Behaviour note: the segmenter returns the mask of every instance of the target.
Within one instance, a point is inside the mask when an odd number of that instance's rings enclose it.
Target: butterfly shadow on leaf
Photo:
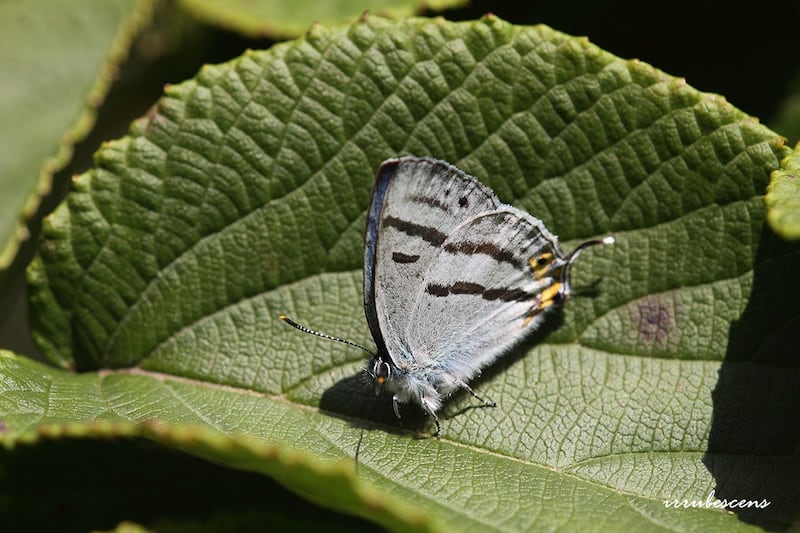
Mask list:
[[[406,434],[410,432],[424,434],[430,421],[416,405],[401,405],[402,421],[396,418],[392,409],[392,395],[386,392],[376,395],[374,382],[364,371],[341,379],[324,391],[320,399],[320,409],[330,415],[346,420],[352,427],[367,430],[379,430],[397,434]]]

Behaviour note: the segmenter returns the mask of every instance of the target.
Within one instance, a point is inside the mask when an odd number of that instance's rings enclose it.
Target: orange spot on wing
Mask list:
[[[536,256],[531,257],[528,262],[534,276],[538,280],[542,279],[546,276],[550,266],[554,259],[554,255],[550,252],[546,252]]]
[[[543,309],[553,304],[556,296],[559,294],[562,288],[562,283],[558,282],[554,283],[543,291],[541,297],[541,306]]]

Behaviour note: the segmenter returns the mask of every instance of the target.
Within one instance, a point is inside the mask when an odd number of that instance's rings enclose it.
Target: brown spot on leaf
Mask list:
[[[640,338],[649,343],[660,343],[665,341],[673,324],[673,319],[669,306],[654,298],[650,298],[645,300],[639,304],[638,311],[637,327]]]

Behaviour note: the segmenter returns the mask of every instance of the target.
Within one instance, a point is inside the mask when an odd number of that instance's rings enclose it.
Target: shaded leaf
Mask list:
[[[319,508],[288,492],[275,482],[260,474],[229,469],[138,439],[113,438],[132,434],[108,424],[103,430],[73,432],[77,438],[72,438],[64,431],[46,438],[44,429],[33,443],[18,446],[11,451],[0,448],[0,528],[4,531],[94,531],[98,530],[137,531],[132,519],[154,531],[264,531],[268,529],[324,529],[329,532],[368,528],[368,523]],[[122,517],[127,521],[118,525]]]
[[[87,134],[95,119],[95,111],[105,97],[119,64],[127,55],[131,41],[150,13],[151,2],[128,0],[82,0],[76,3],[53,0],[20,1],[11,0],[0,3],[0,69],[3,73],[3,92],[0,101],[0,145],[4,149],[0,161],[0,271],[12,261],[21,241],[28,238],[27,221],[35,212],[43,195],[49,193],[53,174],[68,164],[74,144]]]
[[[491,17],[472,23],[418,20],[394,23],[371,17],[345,28],[315,28],[302,39],[202,70],[194,79],[169,89],[154,111],[134,125],[129,136],[103,146],[93,171],[76,179],[69,199],[47,222],[40,258],[30,270],[37,339],[51,361],[63,366],[103,371],[74,375],[5,357],[2,414],[10,443],[45,425],[108,419],[133,423],[131,431],[231,466],[268,473],[309,499],[401,529],[417,523],[433,528],[605,528],[724,529],[747,525],[719,509],[667,509],[664,500],[705,500],[713,489],[719,497],[770,501],[768,509],[735,509],[743,520],[759,523],[796,521],[800,394],[796,356],[800,290],[791,280],[800,266],[798,249],[775,240],[765,226],[764,193],[770,173],[787,153],[779,137],[717,97],[703,94],[640,62],[620,60],[586,42],[540,27],[515,27]],[[614,231],[618,244],[586,252],[574,269],[573,284],[585,289],[524,346],[487,371],[475,385],[482,396],[498,401],[498,409],[473,409],[470,397],[456,396],[443,409],[443,440],[411,438],[407,430],[432,430],[412,405],[403,410],[405,429],[399,431],[387,397],[377,397],[358,380],[363,353],[293,331],[277,319],[284,312],[318,329],[370,344],[361,306],[361,241],[374,172],[383,159],[409,153],[443,158],[477,176],[506,200],[541,218],[570,248],[579,241]],[[300,458],[296,467],[257,460],[266,449]],[[338,462],[346,466],[332,482],[324,476]],[[178,437],[186,424],[191,425],[192,444]],[[146,429],[154,421],[169,428],[161,435]]]

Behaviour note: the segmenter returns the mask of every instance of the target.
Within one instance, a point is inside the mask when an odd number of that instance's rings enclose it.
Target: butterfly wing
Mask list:
[[[485,212],[493,210],[502,205],[493,192],[474,178],[445,162],[429,158],[405,157],[387,161],[379,169],[368,214],[365,244],[364,300],[367,319],[379,353],[388,354],[396,365],[401,365],[410,357],[404,333],[412,328],[413,313],[420,287],[434,257],[452,232],[467,221]]]
[[[414,359],[437,385],[438,392],[445,394],[469,380],[538,326],[547,310],[555,308],[562,289],[559,273],[564,264],[556,239],[539,220],[524,212],[510,206],[502,206],[496,210],[473,217],[455,228],[436,250],[418,287],[413,311],[403,334]]]

